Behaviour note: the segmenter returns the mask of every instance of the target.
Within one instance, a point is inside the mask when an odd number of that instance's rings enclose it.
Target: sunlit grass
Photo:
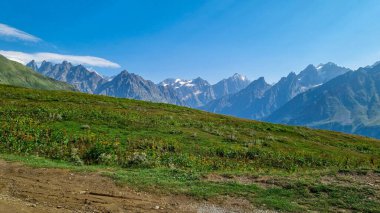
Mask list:
[[[324,184],[319,181],[320,176],[333,175],[340,171],[366,170],[375,171],[379,170],[380,152],[380,144],[378,140],[334,132],[272,124],[229,117],[172,105],[90,95],[72,92],[33,90],[0,85],[0,149],[3,159],[22,162],[34,167],[55,167],[80,171],[101,171],[121,184],[126,184],[141,190],[149,190],[158,193],[173,193],[189,195],[199,199],[207,199],[217,196],[229,196],[244,197],[258,207],[288,211],[302,211],[312,209],[323,211],[342,208],[358,211],[374,210],[380,206],[378,199],[364,200],[359,197],[376,197],[369,186],[362,188]],[[237,176],[269,176],[275,179],[281,182],[270,189],[255,183],[245,184],[237,182],[209,182],[204,177],[210,174]]]

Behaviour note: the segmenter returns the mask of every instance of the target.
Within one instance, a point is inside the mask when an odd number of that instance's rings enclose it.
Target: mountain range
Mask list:
[[[50,62],[43,61],[39,67],[35,61],[30,61],[26,66],[31,68],[36,71],[44,75],[54,79],[68,83],[74,86],[79,90],[83,92],[93,94],[98,85],[106,82],[106,80],[100,75],[98,73],[89,71],[85,66],[79,65],[75,66],[68,62],[64,61],[60,64],[54,64]]]
[[[274,84],[268,84],[262,76],[251,82],[241,75],[236,74],[213,85],[201,78],[191,80],[175,79],[169,78],[157,84],[138,75],[124,71],[111,78],[104,77],[80,65],[75,66],[68,62],[64,62],[60,64],[53,64],[49,62],[44,62],[39,66],[33,61],[26,65],[42,74],[73,85],[80,91],[88,93],[158,102],[168,103],[196,108],[216,113],[225,114],[239,117],[293,125],[300,125],[363,135],[373,137],[380,138],[380,63],[353,71],[330,62],[316,66],[310,64],[298,74],[291,72]]]
[[[261,120],[282,106],[294,97],[299,94],[306,91],[311,88],[319,86],[335,77],[350,71],[350,69],[338,66],[332,62],[324,64],[320,64],[316,68],[313,64],[308,66],[297,75],[296,73],[292,72],[286,77],[281,78],[277,83],[271,86],[265,82],[264,78],[260,78],[244,89],[232,95],[227,96],[211,102],[201,108],[207,111],[252,119],[257,119]]]
[[[179,98],[184,102],[186,106],[197,108],[201,107],[205,105],[211,101],[218,99],[226,95],[233,94],[239,91],[249,85],[250,81],[246,77],[236,73],[234,75],[226,79],[224,79],[213,85],[203,79],[199,77],[195,79],[191,80],[173,79],[167,79],[158,84],[168,88],[173,88]]]
[[[31,68],[40,73],[51,78],[68,83],[74,86],[79,90],[86,93],[104,95],[116,97],[129,98],[148,101],[168,103],[196,108],[204,105],[211,101],[222,97],[226,95],[235,93],[247,86],[250,82],[247,78],[238,74],[234,74],[231,78],[224,79],[214,85],[212,85],[205,80],[198,78],[191,80],[171,79],[167,79],[158,84],[145,79],[140,76],[125,70],[117,75],[110,78],[102,76],[94,71],[89,70],[85,67],[81,65],[74,66],[69,62],[65,61],[58,64],[54,64],[50,62],[43,61],[39,67],[35,61],[31,61],[26,66]]]
[[[373,66],[359,69],[356,71],[350,71],[316,88],[312,89],[297,96],[269,116],[266,121],[296,125],[302,125],[317,128],[333,130],[344,132],[357,134],[380,138],[380,63]]]
[[[110,96],[117,97],[130,98],[140,100],[144,100],[148,101],[157,102],[170,103],[178,105],[183,105],[180,99],[175,96],[174,92],[170,88],[166,88],[155,84],[151,81],[143,79],[141,76],[125,71],[123,71],[118,75],[111,80],[99,85],[95,91],[95,94],[105,95]]]

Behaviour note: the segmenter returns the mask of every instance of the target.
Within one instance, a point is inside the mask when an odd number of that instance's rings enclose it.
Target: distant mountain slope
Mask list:
[[[39,67],[33,60],[27,64],[27,66],[36,70],[40,73],[60,81],[66,82],[74,86],[79,90],[86,93],[95,94],[99,94],[117,97],[128,98],[157,102],[172,103],[172,104],[183,105],[183,104],[176,96],[176,94],[173,89],[155,85],[152,81],[148,81],[137,75],[129,73],[125,71],[122,72],[118,75],[111,78],[105,78],[97,73],[89,70],[85,67],[81,65],[74,66],[69,62],[65,61],[59,64],[55,64],[44,61]]]
[[[126,72],[123,72],[116,76],[110,77],[104,77],[93,71],[88,70],[87,68],[81,65],[74,66],[69,62],[65,61],[61,63],[55,64],[45,61],[39,66],[34,60],[25,65],[44,75],[63,82],[69,83],[82,92],[93,94],[100,94],[104,95],[157,102],[161,102],[187,106],[195,108],[202,106],[215,99],[231,94],[235,93],[246,87],[250,82],[246,77],[239,74],[235,74],[231,77],[223,80],[214,85],[209,84],[206,80],[199,78],[191,80],[171,79],[167,79],[157,85],[150,81],[144,79],[140,76]]]
[[[344,67],[340,67],[333,63],[328,63],[326,64],[322,64],[316,67],[312,65],[307,66],[306,68],[297,75],[293,72],[286,77],[281,78],[280,81],[267,90],[259,97],[251,98],[255,93],[255,91],[250,92],[246,90],[242,90],[235,94],[221,100],[217,100],[206,105],[204,109],[211,112],[233,115],[235,116],[253,119],[262,119],[267,116],[297,95],[309,89],[320,85],[335,77],[345,73],[350,70]],[[242,102],[236,100],[251,100],[242,105]],[[250,86],[246,87],[250,89]]]
[[[234,74],[234,75],[226,79],[224,79],[213,85],[212,86],[216,100],[224,96],[233,94],[247,87],[251,82],[244,76],[237,73]]]
[[[32,61],[27,64],[27,66],[35,70],[44,75],[55,79],[61,81],[66,82],[76,87],[80,91],[88,93],[93,94],[97,87],[103,83],[108,82],[104,78],[95,72],[89,70],[81,65],[74,66],[70,63],[66,61],[60,64],[53,64],[49,62],[44,61],[39,68],[35,61]]]
[[[186,106],[195,107],[203,106],[206,103],[210,101],[216,99],[211,85],[205,80],[201,78],[197,78],[192,80],[172,79],[167,79],[159,84],[160,85],[168,88],[172,88],[175,92],[178,98],[185,103]]]
[[[354,72],[349,72],[332,80],[321,86],[306,92],[299,95],[269,116],[266,120],[272,122],[296,125],[304,125],[319,128],[358,134],[373,137],[380,138],[380,64],[370,67],[362,68]]]
[[[166,88],[162,86],[158,86],[151,81],[143,79],[141,76],[131,73],[126,72],[128,71],[123,71],[111,80],[101,85],[96,89],[95,94],[99,94],[104,95],[116,97],[130,98],[139,100],[143,100],[155,102],[172,103],[172,104],[183,105],[181,101],[176,97],[174,91],[171,90],[171,88]]]
[[[4,84],[24,87],[40,89],[55,90],[74,90],[74,88],[70,85],[44,76],[21,64],[10,60],[1,55],[0,56],[0,84]]]
[[[246,87],[250,82],[246,77],[239,74],[234,74],[234,75],[226,79],[220,81],[214,85],[199,77],[195,79],[191,80],[173,79],[167,79],[158,84],[167,87],[172,87],[176,93],[179,99],[184,102],[186,106],[197,108],[201,107],[213,100],[223,97],[223,96],[235,93]]]
[[[258,100],[263,97],[264,93],[272,86],[266,83],[263,77],[261,77],[250,84],[239,92],[235,94],[225,96],[219,99],[212,101],[205,106],[200,109],[212,112],[220,112],[224,114],[233,114],[239,117],[243,117],[244,114],[250,113],[251,108],[250,110],[249,106],[254,102]],[[234,114],[236,112],[238,112],[241,114]]]

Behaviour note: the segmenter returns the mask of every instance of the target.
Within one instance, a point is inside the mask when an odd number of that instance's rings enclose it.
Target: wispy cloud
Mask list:
[[[56,63],[60,63],[63,61],[68,61],[74,64],[80,64],[89,66],[109,68],[120,68],[120,65],[118,64],[102,58],[91,56],[85,56],[67,55],[45,52],[33,53],[29,53],[14,51],[8,51],[0,50],[0,54],[6,57],[11,60],[16,61],[20,63],[25,64],[33,60],[40,64],[43,60],[48,61]]]
[[[38,42],[43,40],[35,36],[20,30],[12,27],[5,24],[0,23],[0,37],[6,39],[13,39],[26,41],[33,42]]]

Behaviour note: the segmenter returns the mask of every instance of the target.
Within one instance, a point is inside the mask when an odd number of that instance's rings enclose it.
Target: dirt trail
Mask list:
[[[134,191],[127,187],[121,187],[116,185],[110,178],[104,177],[96,173],[74,173],[68,170],[62,169],[31,168],[17,163],[12,163],[0,160],[0,212],[5,213],[14,213],[19,212],[23,213],[62,212],[252,212],[250,205],[238,199],[224,199],[224,201],[207,202],[197,201],[185,196],[162,196]]]

